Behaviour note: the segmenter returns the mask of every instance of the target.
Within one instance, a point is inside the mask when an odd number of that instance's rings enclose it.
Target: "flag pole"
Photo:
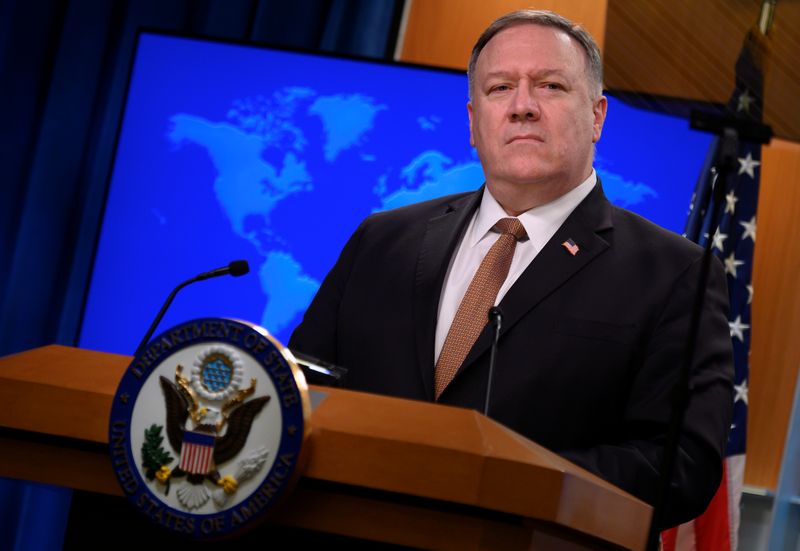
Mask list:
[[[720,210],[734,170],[740,142],[768,143],[772,133],[769,127],[737,115],[738,111],[731,116],[710,116],[696,113],[692,113],[692,126],[718,134],[719,138],[715,177],[712,181],[713,191],[707,195],[707,205],[695,204],[694,208],[708,213],[707,239],[705,244],[684,356],[684,361],[672,392],[672,412],[670,416],[667,435],[659,471],[660,478],[654,505],[653,518],[647,543],[647,550],[655,551],[659,548],[659,538],[668,505],[671,484],[685,412],[689,403],[692,366],[709,275],[713,254],[713,236],[720,219]],[[746,39],[743,51],[759,47],[759,41],[770,29],[774,21],[775,0],[763,0],[761,7],[757,31],[751,31]]]

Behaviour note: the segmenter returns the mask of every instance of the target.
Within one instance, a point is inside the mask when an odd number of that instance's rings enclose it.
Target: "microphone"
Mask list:
[[[492,307],[489,311],[488,316],[490,325],[494,328],[493,340],[490,354],[489,373],[483,414],[488,417],[491,390],[493,379],[496,355],[499,337],[502,324],[502,311],[497,307]]]
[[[344,387],[346,382],[347,368],[326,362],[312,356],[290,350],[296,361],[296,362],[303,372],[308,383],[323,386]]]
[[[202,273],[193,278],[196,281],[204,280],[229,274],[234,277],[238,277],[247,274],[249,271],[249,266],[247,260],[237,260],[231,262],[226,266]]]
[[[236,277],[249,273],[249,266],[247,260],[237,260],[231,262],[226,266],[202,273],[192,278],[181,283],[173,289],[142,340],[137,347],[134,355],[139,355],[145,347],[167,310],[177,293],[183,288],[192,283],[220,276],[229,275]]]

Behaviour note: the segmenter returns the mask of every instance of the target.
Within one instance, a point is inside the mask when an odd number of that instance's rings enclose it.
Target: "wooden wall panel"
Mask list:
[[[523,8],[545,9],[555,11],[582,25],[591,33],[602,49],[605,32],[606,0],[537,0],[531,1],[509,0],[489,0],[475,1],[453,0],[406,0],[411,3],[398,60],[457,69],[466,69],[472,47],[483,30],[496,18],[508,12]]]
[[[670,97],[726,103],[733,91],[735,62],[747,31],[757,23],[761,0],[608,0],[604,63],[606,87],[610,90],[629,91]],[[765,68],[765,121],[772,126],[777,136],[800,142],[800,109],[797,105],[800,87],[800,2],[782,1],[776,6],[774,24],[770,32],[770,50]]]
[[[772,489],[776,487],[800,360],[800,238],[800,144],[774,139],[772,144],[763,148],[753,279],[752,328],[751,343],[747,456],[745,484]]]

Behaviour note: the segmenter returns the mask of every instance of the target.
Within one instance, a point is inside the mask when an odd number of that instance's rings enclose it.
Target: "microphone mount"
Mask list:
[[[490,355],[489,371],[487,387],[484,406],[484,415],[488,417],[491,391],[493,380],[496,355],[500,332],[502,325],[502,311],[497,307],[492,307],[489,311],[488,315],[490,324],[494,331],[493,340]]]

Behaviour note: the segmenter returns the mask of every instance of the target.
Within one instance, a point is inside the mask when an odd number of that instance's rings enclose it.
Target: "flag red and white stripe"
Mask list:
[[[707,510],[700,516],[692,521],[666,531],[662,535],[662,551],[735,551],[737,547],[739,518],[739,510],[745,459],[745,455],[735,455],[725,459],[723,467],[723,479],[717,492]]]
[[[209,434],[185,431],[181,452],[180,469],[188,473],[195,474],[206,474],[211,470],[213,463],[213,456],[215,437]]]

